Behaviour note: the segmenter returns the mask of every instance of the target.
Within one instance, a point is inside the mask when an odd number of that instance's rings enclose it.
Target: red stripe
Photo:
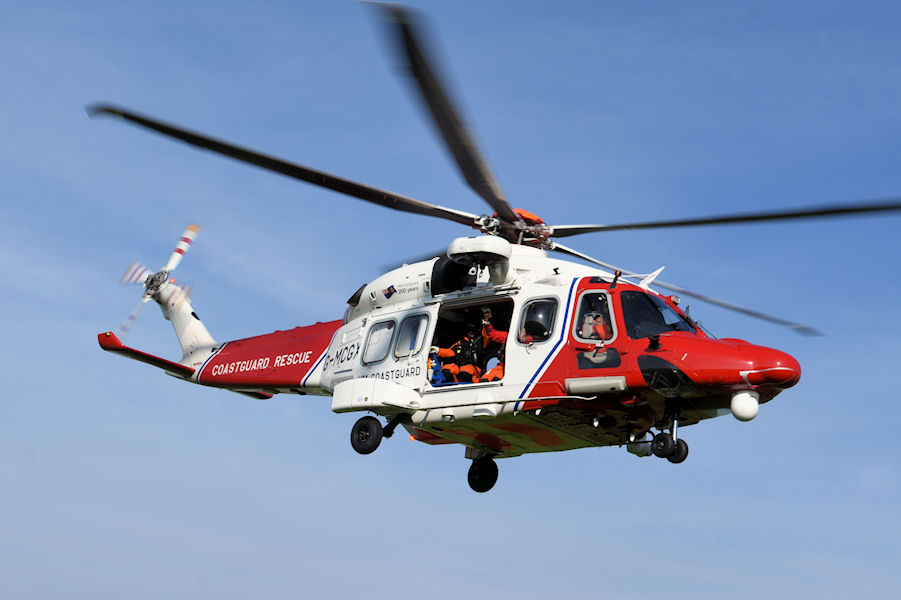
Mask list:
[[[181,254],[179,255],[184,255],[184,250],[180,248],[177,248],[173,251],[176,253]]]
[[[192,239],[186,237],[182,237],[181,240],[183,242],[190,244],[192,243]]]

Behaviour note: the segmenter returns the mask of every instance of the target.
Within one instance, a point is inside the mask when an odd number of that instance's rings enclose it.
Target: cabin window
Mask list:
[[[583,340],[602,341],[610,341],[614,336],[614,322],[611,316],[609,306],[609,296],[604,292],[586,292],[581,298],[576,320],[574,325],[576,337]]]
[[[396,322],[392,321],[384,321],[374,324],[370,329],[363,354],[362,361],[365,365],[378,362],[386,358],[389,350]]]
[[[418,354],[422,348],[425,335],[427,329],[428,319],[427,315],[414,315],[406,318],[401,324],[399,331],[394,353],[395,357],[399,359],[414,356]]]
[[[516,340],[524,344],[543,342],[551,337],[553,330],[558,303],[556,299],[546,299],[534,300],[525,305],[522,314],[521,324]]]
[[[678,331],[694,332],[695,328],[683,317],[665,302],[662,298],[641,292],[631,291],[625,291],[620,294],[623,318],[628,336],[633,339],[638,339],[667,332]]]

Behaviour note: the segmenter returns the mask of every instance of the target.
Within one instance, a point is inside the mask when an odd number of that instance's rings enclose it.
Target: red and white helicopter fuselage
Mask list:
[[[467,447],[467,456],[478,460],[595,446],[626,445],[637,454],[650,455],[654,429],[678,444],[677,427],[730,413],[745,421],[756,416],[758,406],[799,381],[800,365],[788,354],[739,340],[712,338],[681,311],[675,301],[650,289],[648,281],[634,283],[598,269],[548,257],[544,250],[509,244],[500,238],[482,237],[457,239],[451,247],[454,261],[438,258],[400,267],[363,286],[352,299],[343,319],[222,343],[215,342],[192,308],[181,288],[168,283],[152,296],[174,328],[184,355],[175,363],[124,346],[111,331],[99,335],[101,347],[151,363],[186,381],[227,389],[265,400],[276,394],[331,395],[334,412],[364,411],[387,417],[389,433],[401,423],[414,439],[429,443],[460,443]],[[503,344],[505,371],[501,380],[469,383],[437,382],[433,346],[448,344],[461,335],[462,324],[487,308],[493,312],[492,326],[510,333]],[[491,266],[477,265],[486,238],[499,250]],[[593,311],[602,305],[606,324],[602,335],[585,323],[599,318]],[[463,263],[454,281],[438,271]],[[365,431],[367,441],[383,431]],[[478,246],[479,252],[467,251],[467,244]],[[672,456],[666,446],[658,454]]]
[[[549,225],[533,214],[510,205],[424,48],[416,13],[396,4],[370,3],[383,17],[404,65],[464,181],[492,209],[481,215],[422,201],[220,140],[111,104],[89,106],[89,114],[111,116],[211,152],[388,209],[450,221],[481,232],[482,236],[455,239],[442,257],[402,266],[361,287],[350,299],[343,319],[222,343],[215,341],[190,306],[189,293],[168,277],[199,231],[189,225],[166,265],[156,274],[141,265],[132,265],[123,280],[145,285],[143,298],[119,331],[99,334],[102,348],[154,365],[181,379],[265,399],[277,394],[330,395],[335,412],[360,411],[374,413],[358,419],[350,435],[354,450],[367,455],[402,424],[414,439],[431,444],[461,443],[472,460],[468,483],[477,492],[488,491],[498,478],[495,458],[596,446],[624,446],[637,455],[653,454],[680,464],[689,450],[678,428],[729,413],[742,421],[756,417],[760,406],[800,380],[800,364],[786,353],[735,339],[715,339],[681,310],[676,296],[664,296],[650,287],[670,290],[808,335],[817,334],[812,328],[656,280],[660,270],[644,276],[627,273],[559,243],[563,237],[620,230],[712,226],[901,211],[900,200],[612,224]],[[175,362],[125,346],[121,340],[144,304],[154,300],[175,329],[183,353]],[[549,258],[548,250],[580,259],[602,268]]]

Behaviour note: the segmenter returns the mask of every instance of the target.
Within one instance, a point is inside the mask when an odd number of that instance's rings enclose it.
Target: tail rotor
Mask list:
[[[131,263],[119,282],[129,284],[142,284],[144,288],[142,299],[126,318],[118,329],[118,336],[120,340],[124,340],[125,336],[129,333],[143,308],[150,300],[159,299],[162,292],[170,286],[174,288],[167,298],[171,300],[172,294],[179,294],[178,306],[187,301],[193,288],[193,284],[186,286],[175,283],[174,279],[170,279],[170,273],[175,270],[180,263],[186,251],[190,248],[200,229],[197,224],[189,224],[183,232],[165,266],[158,272],[154,273],[143,263],[137,262]]]

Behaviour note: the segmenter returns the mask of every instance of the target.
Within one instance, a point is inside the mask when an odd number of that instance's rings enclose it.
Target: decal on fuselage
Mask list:
[[[210,371],[211,376],[218,376],[251,371],[263,370],[269,366],[271,359],[268,357],[236,361],[227,363],[217,364],[212,367]]]
[[[360,348],[360,342],[359,341],[343,346],[337,349],[334,354],[328,353],[323,361],[323,370],[329,370],[337,368],[351,361],[358,356]]]
[[[387,301],[396,295],[400,296],[412,293],[418,293],[420,290],[420,284],[413,284],[415,285],[410,285],[398,287],[391,285],[386,288],[381,290],[381,293]]]
[[[311,362],[312,351],[303,351],[278,355],[273,357],[269,356],[258,357],[249,359],[239,360],[214,365],[209,371],[210,375],[214,377],[254,371],[261,371],[267,369],[271,364],[273,368],[279,368],[297,365],[307,364]]]
[[[422,374],[422,369],[421,365],[417,365],[401,368],[391,369],[384,371],[375,372],[368,375],[367,377],[388,380],[404,379],[411,377],[420,377]]]
[[[284,354],[275,357],[274,366],[279,367],[289,366],[297,364],[304,364],[310,362],[312,351],[304,351],[306,352]]]

